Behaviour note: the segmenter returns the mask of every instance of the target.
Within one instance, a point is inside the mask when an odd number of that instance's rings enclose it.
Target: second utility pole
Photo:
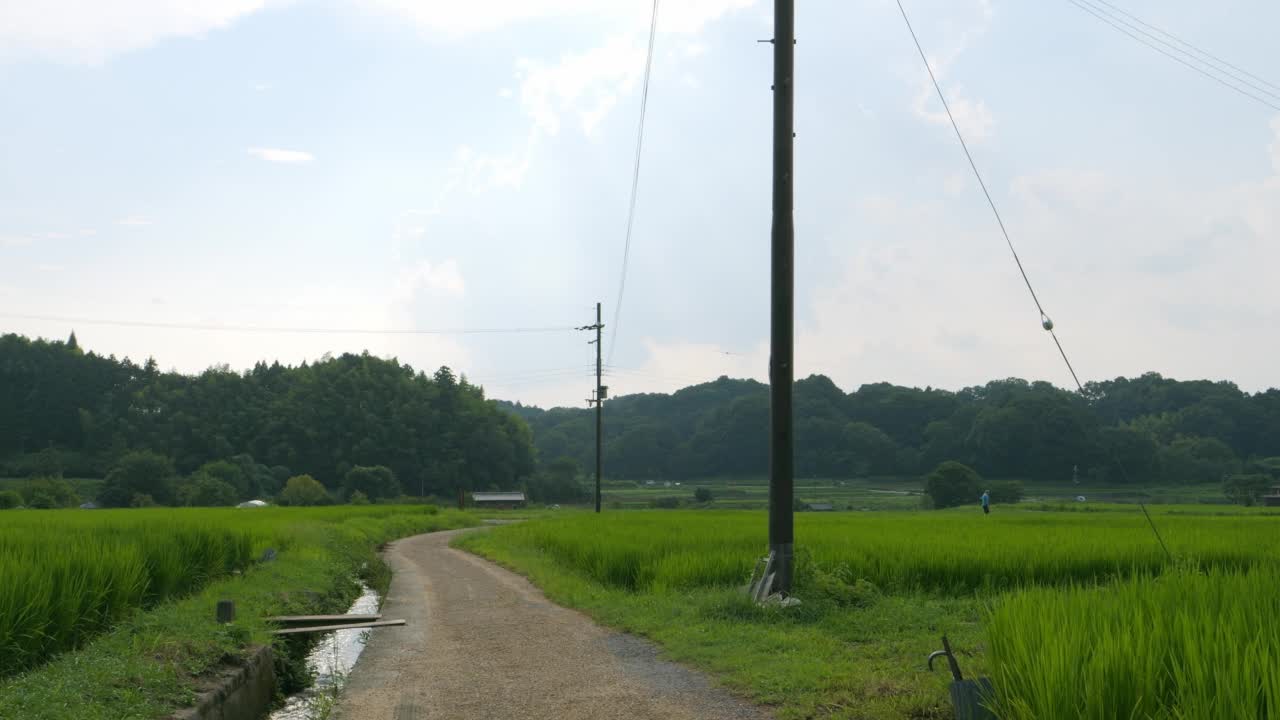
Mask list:
[[[600,514],[601,510],[602,447],[602,410],[604,398],[604,388],[601,383],[602,373],[602,349],[601,334],[604,326],[601,321],[601,303],[597,302],[596,307],[596,338],[595,342],[597,351],[596,366],[596,384],[595,402],[596,406],[595,421],[596,428],[595,437],[595,512]]]
[[[588,325],[576,329],[581,330],[594,330],[596,334],[596,339],[588,343],[596,345],[597,352],[596,363],[596,387],[593,398],[587,400],[588,405],[594,404],[596,408],[595,453],[595,512],[599,513],[601,509],[602,447],[602,407],[608,388],[601,384],[602,376],[602,345],[601,338],[604,325],[601,321],[601,303],[597,302],[596,307],[596,321],[594,325]]]

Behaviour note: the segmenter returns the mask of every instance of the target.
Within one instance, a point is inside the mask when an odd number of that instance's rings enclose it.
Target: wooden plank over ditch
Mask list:
[[[402,619],[360,623],[350,623],[316,626],[306,626],[282,629],[273,631],[273,635],[287,635],[303,633],[323,632],[347,629],[362,629],[405,625],[406,621]]]
[[[349,622],[372,622],[382,619],[382,614],[339,614],[337,615],[311,615],[281,616],[267,617],[268,621],[284,624],[328,623]]]

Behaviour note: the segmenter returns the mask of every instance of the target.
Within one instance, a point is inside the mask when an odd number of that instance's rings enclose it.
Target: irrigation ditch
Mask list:
[[[276,647],[262,646],[252,651],[244,663],[227,669],[215,678],[192,706],[174,713],[170,720],[327,720],[348,674],[364,650],[370,629],[355,628],[334,630],[317,634],[296,634],[284,636]],[[381,600],[379,593],[361,582],[361,593],[342,616],[366,617],[377,613]],[[278,705],[279,692],[287,693],[283,705]]]

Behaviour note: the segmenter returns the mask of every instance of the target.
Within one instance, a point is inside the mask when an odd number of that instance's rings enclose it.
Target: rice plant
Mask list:
[[[354,533],[373,543],[412,532],[428,509],[372,505],[366,508],[168,509],[79,512],[57,511],[4,512],[0,529],[0,678],[36,666],[56,654],[74,649],[134,611],[192,593],[210,581],[249,566],[268,547],[286,551],[294,545],[297,528],[318,523],[331,524],[328,531]]]
[[[803,550],[801,573],[806,563],[891,589],[948,593],[991,592],[1033,585],[1058,584],[1159,572],[1171,564],[1140,515],[1129,513],[1088,514],[1011,512],[990,517],[964,512],[881,512],[852,514],[804,514],[796,517],[796,545]],[[636,512],[541,521],[496,529],[497,540],[532,547],[579,573],[605,585],[639,591],[743,584],[768,543],[762,512],[684,512]],[[1176,560],[1208,568],[1244,568],[1280,557],[1280,533],[1273,532],[1275,518],[1259,516],[1162,516],[1159,524]]]
[[[1280,598],[1275,592],[1280,576],[1273,567],[1251,571],[1217,570],[1206,572],[1180,570],[1157,577],[1144,575],[1106,586],[1077,586],[1065,590],[1031,589],[999,597],[986,617],[987,655],[997,693],[997,714],[1006,720],[1145,718],[1159,719],[1280,718]]]

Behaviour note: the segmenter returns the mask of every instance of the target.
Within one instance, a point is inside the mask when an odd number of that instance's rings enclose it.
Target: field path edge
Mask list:
[[[773,717],[767,710],[747,703],[718,687],[703,674],[660,658],[657,647],[645,640],[600,627],[583,614],[552,603],[526,579],[478,557],[449,547],[450,540],[463,530],[431,533],[400,540],[390,545],[384,555],[395,573],[381,613],[387,618],[408,620],[406,627],[372,631],[366,649],[350,675],[334,715],[337,720],[436,720],[506,718],[585,720],[600,718],[699,720],[764,720]]]

